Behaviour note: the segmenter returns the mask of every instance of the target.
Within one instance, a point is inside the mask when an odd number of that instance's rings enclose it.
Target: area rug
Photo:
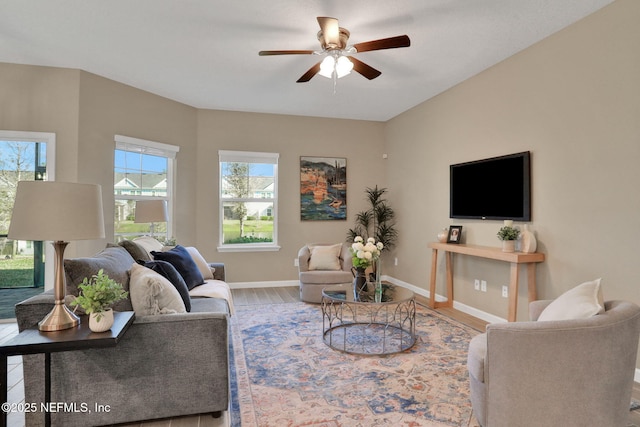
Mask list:
[[[471,414],[466,359],[469,340],[478,332],[421,306],[417,305],[416,322],[417,342],[412,348],[399,354],[383,356],[358,356],[332,350],[322,341],[322,315],[319,305],[298,303],[238,307],[238,311],[232,320],[234,378],[234,407],[231,412],[232,426],[253,427],[313,426],[318,427],[359,426],[410,426],[414,427],[471,426],[477,425]]]

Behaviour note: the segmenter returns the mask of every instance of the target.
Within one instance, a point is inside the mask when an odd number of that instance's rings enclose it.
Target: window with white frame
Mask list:
[[[277,241],[277,215],[278,163],[279,154],[273,153],[234,151],[219,150],[219,172],[220,239],[218,250],[223,251],[243,251],[278,250]]]
[[[141,236],[150,234],[162,241],[166,241],[172,237],[171,222],[171,213],[174,177],[175,159],[180,147],[167,144],[119,135],[115,135],[114,173],[114,192],[115,200],[114,219],[115,241],[128,240]],[[162,200],[166,202],[169,221],[149,222],[141,223],[136,221],[135,212],[136,202],[143,200]]]

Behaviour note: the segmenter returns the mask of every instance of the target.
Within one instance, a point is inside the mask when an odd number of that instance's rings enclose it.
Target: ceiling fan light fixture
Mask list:
[[[335,67],[336,73],[338,78],[340,78],[350,74],[354,66],[354,64],[345,56],[340,56],[337,61]]]
[[[320,75],[327,78],[332,78],[333,73],[335,68],[336,62],[333,56],[328,56],[321,62],[320,67],[320,71],[317,73]]]

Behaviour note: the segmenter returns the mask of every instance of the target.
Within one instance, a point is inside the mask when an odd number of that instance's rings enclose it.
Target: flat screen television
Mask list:
[[[531,221],[530,163],[530,151],[458,164],[450,165],[450,218],[501,220],[507,219],[523,221]]]

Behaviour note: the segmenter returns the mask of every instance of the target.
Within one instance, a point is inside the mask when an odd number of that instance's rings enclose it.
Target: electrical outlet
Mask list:
[[[483,292],[487,292],[487,284],[486,280],[482,280],[481,283],[481,291]]]
[[[502,287],[502,297],[504,298],[508,298],[508,286],[504,285]]]
[[[398,266],[398,259],[396,256],[394,259],[394,265],[397,266]]]
[[[474,282],[474,290],[479,291],[480,289],[480,281],[479,279],[475,279]]]
[[[299,260],[298,258],[294,258],[294,266],[297,267],[299,266]]]

